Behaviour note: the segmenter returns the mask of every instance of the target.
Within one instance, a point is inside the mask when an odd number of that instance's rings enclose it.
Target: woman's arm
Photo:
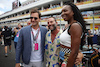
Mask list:
[[[68,60],[67,67],[73,67],[77,56],[79,51],[79,46],[81,42],[82,29],[80,25],[76,23],[73,23],[71,26],[70,30],[69,30],[71,37],[71,52]]]

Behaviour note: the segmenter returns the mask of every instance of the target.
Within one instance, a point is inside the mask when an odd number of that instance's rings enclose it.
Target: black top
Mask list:
[[[1,34],[2,35],[4,35],[4,41],[9,40],[11,40],[12,31],[8,29],[8,30],[3,31]]]

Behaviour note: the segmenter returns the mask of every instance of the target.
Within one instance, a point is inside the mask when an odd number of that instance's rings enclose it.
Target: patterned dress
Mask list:
[[[59,37],[62,32],[60,30],[58,33],[55,38],[53,42],[52,43],[51,36],[51,31],[49,31],[46,35],[45,47],[46,61],[46,67],[59,67],[59,59],[60,45],[60,41]]]

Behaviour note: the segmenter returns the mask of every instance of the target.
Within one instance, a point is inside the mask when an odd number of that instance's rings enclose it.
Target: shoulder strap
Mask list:
[[[68,31],[67,31],[69,35],[70,35],[69,31],[71,27],[71,24],[68,28]]]
[[[82,28],[82,32],[83,32],[83,26],[78,22],[77,22],[81,27]],[[84,33],[82,33],[81,37],[81,39],[84,35]]]
[[[78,22],[77,22],[82,28],[83,30],[83,26]]]
[[[67,31],[69,35],[70,35],[69,31],[71,27],[71,25],[68,27],[68,31]],[[82,28],[83,31],[83,26],[78,22],[75,23],[78,23]],[[82,35],[83,37],[83,34]]]

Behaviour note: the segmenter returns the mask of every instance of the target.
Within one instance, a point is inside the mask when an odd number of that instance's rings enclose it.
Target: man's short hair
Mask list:
[[[38,13],[40,19],[41,15],[41,14],[38,9],[31,9],[30,14],[31,15],[33,13]]]
[[[50,17],[48,18],[53,18],[55,21],[56,23],[56,18],[54,17]]]

